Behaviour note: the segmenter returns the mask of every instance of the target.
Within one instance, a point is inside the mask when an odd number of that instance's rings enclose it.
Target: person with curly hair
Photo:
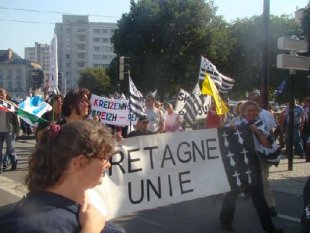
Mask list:
[[[104,126],[97,122],[88,120],[83,121],[69,122],[60,127],[59,125],[53,124],[44,129],[40,138],[40,142],[30,157],[29,164],[29,170],[26,179],[26,184],[29,191],[25,198],[19,202],[13,210],[0,218],[0,226],[1,232],[6,233],[21,232],[25,233],[42,232],[48,233],[79,232],[87,232],[120,233],[125,231],[113,223],[105,220],[105,217],[93,206],[88,202],[86,192],[89,189],[93,188],[101,183],[106,170],[111,167],[110,158],[114,151],[114,140],[110,131]]]

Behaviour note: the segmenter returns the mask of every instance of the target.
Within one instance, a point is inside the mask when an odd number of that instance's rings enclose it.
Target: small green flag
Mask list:
[[[31,125],[36,125],[40,123],[49,122],[47,121],[46,120],[36,116],[36,115],[30,113],[23,110],[19,108],[17,108],[17,115],[27,123]]]

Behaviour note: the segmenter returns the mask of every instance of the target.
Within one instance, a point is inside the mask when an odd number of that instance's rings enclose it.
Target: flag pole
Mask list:
[[[130,120],[129,118],[130,121],[129,130],[131,130],[132,124],[132,117],[131,112],[132,114],[131,105],[131,100],[129,97],[129,112]],[[131,78],[129,74],[128,84],[129,86],[129,90],[130,88],[130,80]]]

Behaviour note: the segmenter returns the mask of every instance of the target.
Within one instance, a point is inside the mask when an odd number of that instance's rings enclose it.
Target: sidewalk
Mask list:
[[[303,192],[304,184],[305,186],[306,181],[310,175],[310,163],[306,163],[305,160],[295,156],[293,160],[293,171],[288,171],[288,158],[282,158],[280,163],[278,167],[274,166],[270,167],[269,179],[272,189],[276,191],[292,194],[299,196],[302,196]]]

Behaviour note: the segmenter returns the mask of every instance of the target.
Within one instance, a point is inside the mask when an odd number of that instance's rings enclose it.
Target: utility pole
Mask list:
[[[262,62],[262,75],[261,90],[263,102],[263,107],[264,109],[268,109],[269,101],[268,102],[269,96],[269,28],[270,8],[270,0],[264,0],[263,15],[263,28],[264,34]]]

